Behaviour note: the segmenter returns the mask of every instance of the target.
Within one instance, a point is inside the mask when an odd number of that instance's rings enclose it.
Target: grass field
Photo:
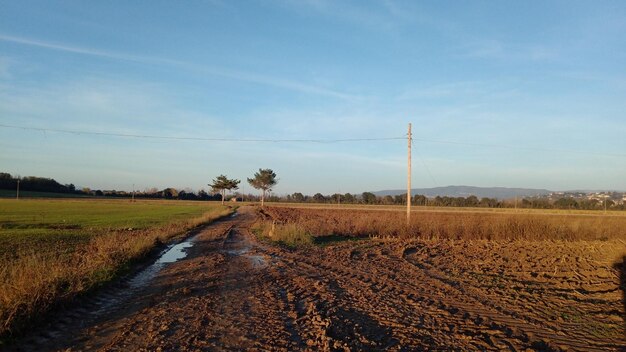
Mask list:
[[[21,326],[32,317],[46,310],[54,303],[68,299],[110,280],[133,261],[145,255],[156,245],[167,241],[198,225],[231,213],[232,209],[215,203],[174,201],[140,201],[132,203],[128,200],[56,199],[24,199],[20,200],[0,199],[0,335],[6,334]]]
[[[601,210],[556,209],[510,208],[463,207],[426,206],[420,205],[413,205],[411,209],[411,213],[438,212],[482,213],[522,214],[553,215],[585,215],[608,216],[622,216],[626,217],[626,211],[614,210],[605,211]],[[320,209],[362,210],[378,211],[406,212],[406,205],[380,205],[358,204],[342,204],[300,203],[266,202],[267,206],[272,207],[295,208]]]
[[[481,209],[462,208],[452,209],[447,208],[421,209],[412,211],[411,224],[407,226],[405,213],[394,209],[364,208],[296,207],[276,206],[266,207],[265,214],[274,221],[274,231],[280,235],[282,231],[288,235],[307,233],[315,237],[334,235],[350,237],[419,238],[435,239],[486,240],[599,240],[617,239],[622,241],[626,240],[626,217],[620,212],[609,213],[595,212],[588,213],[550,210],[545,213],[537,210],[517,212],[513,209],[494,211],[485,211]]]

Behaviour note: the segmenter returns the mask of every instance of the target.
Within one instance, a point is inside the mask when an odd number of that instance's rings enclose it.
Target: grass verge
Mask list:
[[[277,225],[273,222],[269,221],[258,221],[251,228],[252,232],[260,239],[267,242],[271,242],[280,244],[290,248],[305,247],[313,245],[315,241],[312,235],[295,224],[281,224]]]

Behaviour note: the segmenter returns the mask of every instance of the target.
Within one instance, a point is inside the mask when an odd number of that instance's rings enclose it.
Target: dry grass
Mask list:
[[[182,219],[178,218],[167,223],[150,226],[130,231],[127,226],[107,229],[78,242],[51,241],[41,242],[32,242],[30,246],[16,242],[14,253],[8,248],[4,248],[0,257],[0,336],[8,336],[26,326],[27,323],[56,304],[68,301],[72,298],[110,280],[124,270],[135,260],[144,256],[157,245],[168,241],[185,233],[190,229],[224,216],[230,214],[233,210],[222,207],[212,207],[211,210]]]
[[[291,208],[281,207],[269,207],[265,211],[280,224],[293,224],[303,231],[318,236],[331,235],[361,237],[451,239],[523,240],[602,240],[615,239],[626,240],[626,217],[618,216],[556,214],[509,213],[459,212],[454,211],[448,212],[413,212],[410,225],[406,226],[406,218],[403,212],[355,210]]]
[[[299,226],[293,223],[283,224],[277,224],[274,222],[268,221],[256,222],[251,229],[259,238],[275,242],[291,247],[299,247],[312,245],[314,243],[313,238],[310,233],[306,231]]]

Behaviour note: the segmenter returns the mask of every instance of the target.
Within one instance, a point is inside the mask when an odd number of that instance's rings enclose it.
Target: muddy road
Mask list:
[[[486,350],[620,350],[625,346],[623,293],[619,288],[619,278],[611,264],[601,261],[601,252],[576,247],[550,248],[535,245],[505,244],[495,245],[489,242],[360,241],[296,250],[287,249],[257,241],[248,229],[255,220],[254,210],[242,208],[237,216],[210,225],[194,238],[193,245],[185,249],[186,257],[162,266],[141,283],[129,279],[127,290],[118,288],[59,316],[47,327],[20,342],[14,350],[130,351],[279,350],[341,351],[346,350]],[[545,259],[541,252],[561,251],[560,262]]]

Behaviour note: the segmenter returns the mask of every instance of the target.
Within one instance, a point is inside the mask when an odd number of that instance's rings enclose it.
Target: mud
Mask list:
[[[626,345],[624,334],[624,293],[620,288],[620,273],[614,263],[626,249],[620,242],[537,242],[368,240],[301,249],[288,249],[257,241],[248,229],[255,219],[253,211],[242,209],[239,215],[207,227],[194,240],[194,245],[185,249],[186,257],[163,266],[151,281],[115,306],[94,315],[89,307],[79,307],[58,318],[56,323],[20,341],[13,350],[136,351],[273,350],[281,351],[414,350],[619,350]]]

